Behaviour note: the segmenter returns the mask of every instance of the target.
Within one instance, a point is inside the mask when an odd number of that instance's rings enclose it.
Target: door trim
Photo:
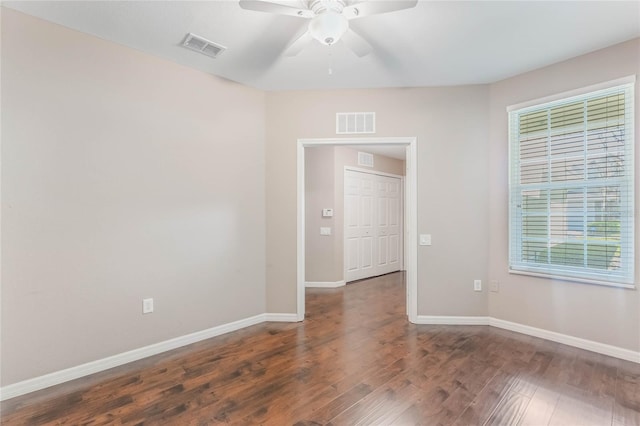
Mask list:
[[[409,321],[413,323],[417,322],[417,169],[416,165],[417,143],[417,137],[402,137],[368,138],[335,138],[313,139],[298,139],[297,144],[297,281],[296,292],[297,308],[296,313],[298,321],[303,321],[305,313],[305,158],[305,147],[340,145],[352,146],[377,144],[384,145],[398,145],[406,147],[406,170],[404,194],[404,241],[405,249],[404,256],[407,284],[407,312]]]

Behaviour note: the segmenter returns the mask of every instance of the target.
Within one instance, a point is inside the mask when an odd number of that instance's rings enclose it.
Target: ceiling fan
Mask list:
[[[260,0],[240,0],[239,4],[243,9],[304,18],[310,19],[307,31],[291,43],[285,50],[285,56],[295,56],[308,44],[314,39],[325,45],[332,45],[341,40],[359,57],[365,56],[372,51],[372,46],[361,36],[349,28],[349,21],[372,15],[396,11],[415,7],[418,0],[394,0],[388,1],[366,0],[299,0],[300,7],[292,6]]]

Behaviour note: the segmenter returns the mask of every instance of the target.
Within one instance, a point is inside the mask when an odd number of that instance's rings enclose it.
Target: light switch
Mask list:
[[[422,246],[429,246],[432,244],[431,239],[431,234],[420,234],[419,244]]]
[[[331,235],[331,228],[329,227],[321,227],[320,230],[320,235]]]
[[[333,209],[331,208],[326,208],[322,210],[322,217],[333,217]]]

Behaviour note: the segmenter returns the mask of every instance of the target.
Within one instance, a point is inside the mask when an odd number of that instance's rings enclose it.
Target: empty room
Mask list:
[[[106,424],[157,425],[640,425],[640,250],[638,234],[640,91],[635,85],[640,68],[640,1],[223,0],[219,1],[53,1],[2,1],[0,9],[0,423],[4,425]]]

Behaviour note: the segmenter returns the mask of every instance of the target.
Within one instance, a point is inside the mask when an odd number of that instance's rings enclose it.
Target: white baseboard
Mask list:
[[[640,363],[640,352],[630,350],[610,345],[568,335],[516,323],[494,318],[489,318],[489,325],[500,328],[552,341],[598,353],[638,363]]]
[[[102,371],[174,349],[234,331],[268,321],[289,322],[298,321],[296,314],[275,314],[265,313],[175,338],[98,360],[5,386],[0,389],[0,401],[2,401],[49,387]]]
[[[310,288],[335,288],[343,286],[347,285],[345,284],[347,283],[343,280],[339,281],[333,282],[305,282],[305,287]]]
[[[266,322],[299,322],[298,315],[289,313],[265,313],[264,316]]]
[[[454,316],[430,316],[418,315],[414,323],[416,324],[439,325],[488,325],[556,342],[629,361],[640,363],[640,352],[630,350],[589,340],[555,332],[490,317]]]
[[[435,325],[489,325],[489,318],[481,316],[432,316],[418,315],[416,318],[415,324]]]

